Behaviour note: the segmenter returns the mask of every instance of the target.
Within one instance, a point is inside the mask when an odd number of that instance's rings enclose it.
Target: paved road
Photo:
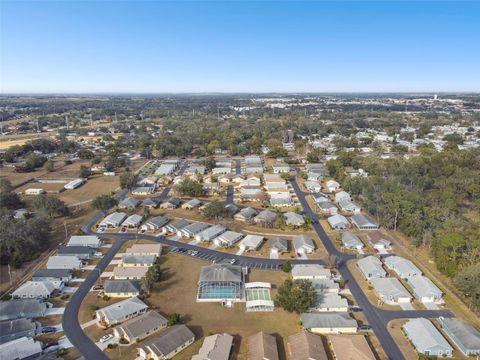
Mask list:
[[[236,174],[239,175],[241,174],[241,161],[242,160],[238,159],[233,160],[235,161],[236,169]]]
[[[226,205],[235,203],[234,202],[234,187],[232,186],[228,186],[226,190],[226,199],[225,203]]]
[[[338,267],[340,273],[347,283],[352,294],[363,311],[369,323],[372,327],[384,350],[390,359],[404,359],[403,355],[387,330],[387,325],[390,320],[401,318],[424,317],[453,316],[452,312],[439,310],[409,311],[389,311],[377,308],[371,304],[346,265],[346,262],[355,257],[340,252],[334,245],[318,221],[317,215],[312,211],[298,185],[295,179],[291,179],[292,185],[304,210],[305,214],[311,217],[314,221],[313,226],[324,246],[330,254],[337,256],[339,260]],[[138,238],[137,234],[120,234],[104,234],[100,236],[114,239],[113,245],[95,268],[80,286],[67,305],[63,318],[63,324],[64,332],[72,343],[82,354],[87,360],[108,359],[108,357],[84,334],[78,321],[78,314],[81,302],[88,293],[100,275],[105,269],[124,242]],[[153,236],[143,234],[142,238],[161,243],[168,246],[177,247],[198,251],[196,257],[210,261],[219,262],[223,260],[235,259],[238,265],[261,269],[278,269],[286,260],[259,258],[229,254],[223,252]],[[91,234],[91,227],[104,215],[98,211],[81,229],[87,234]],[[320,259],[293,259],[292,264],[310,263],[323,264]],[[166,187],[159,196],[163,200],[168,196],[170,188]],[[119,201],[126,196],[127,192],[123,190],[116,195]],[[188,165],[188,162],[183,162],[179,174],[183,173]],[[237,172],[239,167],[239,161],[237,161]],[[229,195],[227,190],[227,202]]]

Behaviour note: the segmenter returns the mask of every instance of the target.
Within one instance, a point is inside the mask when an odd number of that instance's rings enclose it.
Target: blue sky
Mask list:
[[[127,1],[110,2],[106,1],[0,1],[0,89],[2,93],[19,92],[284,92],[480,91],[480,2],[414,1],[335,2],[321,1],[264,1],[260,2],[232,1],[203,2]]]

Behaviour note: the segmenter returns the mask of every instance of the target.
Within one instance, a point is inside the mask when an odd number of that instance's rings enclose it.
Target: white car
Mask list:
[[[231,263],[232,265],[236,263],[236,259],[231,259],[230,261],[230,265]]]
[[[109,334],[105,335],[100,338],[100,342],[103,343],[107,342],[108,341],[113,338],[113,335],[112,334]]]
[[[105,232],[106,229],[107,228],[102,226],[97,229],[97,233],[101,233]]]

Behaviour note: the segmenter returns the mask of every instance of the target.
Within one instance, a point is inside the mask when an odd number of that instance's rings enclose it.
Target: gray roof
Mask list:
[[[97,309],[97,313],[111,321],[115,321],[123,318],[129,315],[147,308],[149,307],[138,298],[134,297],[135,298],[129,298],[113,304],[98,310]]]
[[[42,353],[41,342],[35,340],[32,338],[23,337],[10,341],[0,345],[0,358],[5,359],[25,359],[27,358],[32,359]]]
[[[169,219],[167,217],[161,216],[157,216],[150,219],[145,223],[146,225],[151,224],[158,227],[161,227],[168,223]]]
[[[194,235],[206,229],[211,225],[206,223],[200,222],[196,222],[186,226],[182,229],[183,231],[189,233],[187,234],[192,234]]]
[[[283,214],[286,219],[286,224],[291,225],[297,226],[305,224],[305,221],[302,215],[292,212],[287,212]]]
[[[404,277],[423,274],[414,263],[409,260],[398,256],[389,256],[384,259],[386,266],[393,270],[400,276]]]
[[[186,205],[192,207],[196,207],[201,205],[201,201],[195,198],[190,200],[183,205]]]
[[[171,227],[176,229],[177,231],[182,229],[190,224],[187,220],[183,219],[180,219],[175,221],[168,225]]]
[[[71,276],[71,270],[67,269],[38,269],[33,273],[32,278],[32,279],[39,278],[54,278],[59,279],[66,278],[70,276]]]
[[[327,220],[332,227],[335,227],[339,225],[349,227],[350,225],[350,224],[347,219],[347,218],[342,215],[338,214],[335,215],[331,216],[327,218]]]
[[[141,347],[148,353],[150,348],[158,357],[167,355],[195,337],[192,331],[185,325],[173,325],[173,326],[163,331],[152,339],[144,343]]]
[[[365,276],[369,275],[367,274],[372,274],[385,276],[386,275],[386,271],[382,268],[382,263],[377,257],[373,256],[368,256],[366,257],[361,259],[357,261],[357,264],[360,269]]]
[[[128,197],[126,198],[120,202],[119,207],[128,207],[128,208],[132,207],[136,207],[140,204],[140,200],[130,197]]]
[[[441,296],[443,294],[441,290],[428,278],[422,275],[417,275],[413,276],[407,277],[407,281],[415,293],[417,295],[421,297],[428,297],[432,296],[437,297]]]
[[[357,235],[354,234],[349,232],[343,232],[341,236],[341,240],[343,244],[347,247],[352,248],[363,247],[363,244]]]
[[[155,262],[156,258],[156,256],[152,255],[131,255],[127,254],[122,257],[122,263],[127,264],[151,264]]]
[[[39,317],[43,316],[46,310],[47,305],[35,299],[15,299],[17,300],[0,301],[0,320],[6,320],[24,317],[27,316]]]
[[[157,312],[152,310],[151,310],[135,318],[129,320],[118,326],[117,325],[117,329],[122,331],[130,338],[136,338],[140,336],[153,329],[166,326],[168,322],[168,320]]]
[[[200,274],[200,282],[228,281],[239,282],[243,281],[242,272],[242,268],[239,266],[227,264],[214,264],[209,266],[202,266]]]
[[[61,245],[58,250],[58,254],[68,254],[66,255],[74,254],[89,255],[93,253],[93,249],[87,246],[69,246]]]
[[[78,259],[78,257],[71,255],[65,255],[63,256],[51,256],[48,258],[47,265],[46,263],[47,268],[60,268],[75,269],[81,267],[82,261]]]
[[[357,327],[357,321],[351,317],[348,312],[326,312],[324,313],[305,313],[301,314],[301,320],[303,325],[305,329],[318,328],[328,328]]]
[[[347,300],[335,293],[322,292],[318,292],[317,295],[315,304],[313,308],[325,309],[330,308],[348,308],[348,304]]]
[[[274,237],[268,241],[268,244],[270,248],[278,248],[276,249],[287,251],[288,249],[288,240],[284,238],[278,237]]]
[[[361,214],[356,214],[352,216],[352,222],[355,224],[359,227],[372,226],[378,227],[378,225],[370,216]]]
[[[6,336],[28,331],[35,330],[38,325],[30,319],[22,318],[17,319],[2,321],[0,323],[0,336]]]
[[[276,219],[277,215],[278,214],[274,212],[267,209],[261,211],[255,218],[256,221],[272,221]]]
[[[298,249],[305,246],[310,248],[315,249],[315,244],[312,238],[302,234],[303,235],[297,235],[293,237],[293,242],[295,249]]]
[[[471,325],[457,319],[453,318],[443,318],[443,317],[438,319],[447,334],[455,343],[459,343],[463,349],[474,350],[480,352],[480,332],[475,328]],[[450,336],[453,335],[454,339]]]
[[[257,214],[257,212],[254,208],[248,207],[241,209],[240,212],[235,216],[237,217],[241,217],[247,219],[249,219],[253,217]]]
[[[105,280],[104,287],[104,291],[107,293],[139,293],[141,289],[140,281],[134,280]]]
[[[396,277],[386,277],[384,278],[374,278],[370,279],[371,284],[380,295],[393,298],[400,297],[407,297],[411,298],[410,294]]]
[[[339,284],[334,281],[335,280],[330,279],[326,278],[328,279],[313,279],[309,280],[312,284],[313,287],[318,291],[323,291],[331,289],[335,290],[339,290],[340,289]]]
[[[176,197],[172,197],[168,199],[164,202],[167,203],[172,204],[174,206],[179,206],[181,202],[182,201],[178,198]]]
[[[408,337],[412,342],[417,350],[422,353],[426,350],[436,347],[440,347],[446,349],[453,350],[449,344],[439,331],[435,327],[428,319],[422,318],[418,318],[416,319],[410,319],[403,327]]]
[[[155,207],[159,205],[160,201],[160,199],[156,198],[148,198],[144,200],[143,200],[141,204],[143,206],[151,206]]]
[[[75,245],[86,246],[96,247],[100,244],[101,240],[98,236],[92,235],[72,235],[67,244],[67,246],[77,246]],[[114,213],[110,215],[117,214],[124,214],[122,213]]]

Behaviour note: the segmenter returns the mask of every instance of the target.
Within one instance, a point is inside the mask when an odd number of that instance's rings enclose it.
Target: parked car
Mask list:
[[[57,328],[52,326],[44,326],[46,327],[42,327],[41,332],[42,334],[53,333],[57,332]]]
[[[230,265],[231,263],[232,265],[236,263],[236,259],[231,259],[230,261]]]
[[[104,286],[99,284],[93,286],[93,290],[103,290],[104,288]]]
[[[121,231],[123,233],[124,233],[128,230],[128,226],[124,225],[126,226],[122,226]]]
[[[105,232],[106,228],[105,226],[101,226],[97,229],[97,233],[101,233]]]
[[[49,341],[43,344],[42,349],[43,350],[44,350],[50,347],[58,345],[58,341],[52,340],[53,341]]]
[[[372,327],[370,325],[366,324],[362,324],[360,325],[359,325],[358,329],[360,330],[367,331],[372,329]]]
[[[108,341],[113,338],[113,335],[112,334],[109,334],[105,335],[100,338],[100,342],[103,343],[107,342]]]

